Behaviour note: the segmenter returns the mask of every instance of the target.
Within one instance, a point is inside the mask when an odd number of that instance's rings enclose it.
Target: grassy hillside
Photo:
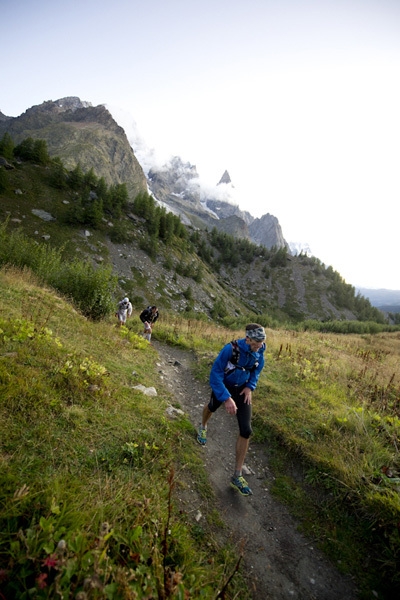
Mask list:
[[[149,196],[142,204],[125,202],[122,188],[105,189],[105,182],[98,179],[93,172],[66,171],[61,162],[49,160],[43,164],[13,161],[14,168],[9,170],[0,167],[0,221],[7,219],[9,229],[22,229],[25,234],[33,239],[61,249],[66,258],[80,257],[94,264],[110,264],[119,278],[119,294],[131,295],[136,306],[148,303],[157,303],[163,308],[219,320],[241,316],[245,322],[249,315],[256,315],[267,326],[274,322],[296,324],[308,319],[323,321],[361,320],[385,323],[383,314],[372,306],[367,299],[355,295],[355,289],[344,281],[331,267],[327,268],[317,259],[304,256],[290,257],[284,249],[276,251],[257,246],[244,239],[239,240],[221,232],[181,228],[170,236],[171,215],[152,205]]]
[[[228,548],[218,549],[209,538],[205,547],[199,533],[177,509],[173,492],[175,485],[184,486],[185,478],[190,476],[206,484],[193,441],[193,428],[185,418],[168,419],[165,408],[173,401],[156,376],[155,353],[151,346],[134,332],[140,329],[138,320],[132,331],[116,328],[114,322],[89,322],[49,289],[39,286],[32,276],[11,269],[0,272],[0,503],[0,578],[2,598],[75,598],[80,591],[92,589],[85,598],[182,597],[187,593],[193,597],[212,598],[216,584],[223,587],[225,570],[233,568],[235,558]],[[158,397],[148,396],[134,388],[139,384],[157,387]],[[239,577],[231,589],[241,585]]]
[[[156,353],[141,337],[138,317],[129,320],[127,328],[116,328],[112,317],[96,322],[89,321],[53,291],[40,285],[28,271],[0,270],[0,495],[1,501],[0,570],[5,598],[74,597],[91,581],[90,598],[124,598],[136,592],[138,597],[183,598],[185,593],[194,598],[214,598],[216,586],[222,588],[237,559],[233,551],[218,546],[188,521],[175,504],[175,488],[193,480],[212,497],[193,439],[195,430],[185,417],[170,420],[166,415],[167,405],[176,403],[157,376]],[[268,331],[267,366],[262,375],[254,404],[255,442],[266,442],[276,482],[271,492],[290,507],[302,523],[305,531],[318,542],[341,569],[355,574],[361,590],[360,598],[370,598],[373,589],[379,598],[394,598],[400,589],[399,573],[400,471],[400,384],[400,334],[345,336],[279,329]],[[240,333],[164,312],[155,332],[159,340],[193,350],[198,358],[195,376],[206,380],[211,362],[222,344]],[[247,598],[239,574],[230,583],[226,598]],[[134,387],[139,384],[157,389],[157,397],[147,396]],[[207,524],[211,529],[218,517],[211,513]]]

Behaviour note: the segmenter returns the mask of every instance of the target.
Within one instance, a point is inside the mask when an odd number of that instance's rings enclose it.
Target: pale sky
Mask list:
[[[267,212],[278,218],[286,241],[308,243],[314,255],[340,273],[347,283],[362,287],[400,289],[400,272],[397,255],[400,208],[400,0],[185,0],[79,0],[0,0],[1,27],[0,42],[0,109],[6,116],[18,116],[34,105],[72,95],[96,105],[103,104],[131,115],[145,141],[162,159],[176,155],[196,166],[202,182],[216,185],[226,168],[230,175],[240,207],[258,218]]]

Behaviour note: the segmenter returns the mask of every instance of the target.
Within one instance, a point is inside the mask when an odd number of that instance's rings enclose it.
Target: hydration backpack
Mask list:
[[[141,313],[139,317],[142,322],[148,321],[151,315],[151,306],[146,307]]]
[[[231,343],[232,349],[232,356],[230,360],[230,362],[234,367],[235,369],[239,369],[244,371],[248,371],[252,372],[253,371],[258,367],[259,363],[259,361],[255,361],[254,365],[249,369],[247,369],[243,367],[238,365],[239,360],[240,356],[240,349],[238,344],[238,340],[233,340],[229,343]]]

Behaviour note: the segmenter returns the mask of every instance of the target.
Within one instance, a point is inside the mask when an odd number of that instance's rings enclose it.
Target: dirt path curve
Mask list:
[[[246,464],[249,474],[245,476],[254,494],[250,497],[243,497],[229,486],[229,481],[234,465],[234,447],[237,435],[237,418],[227,415],[222,406],[209,422],[207,446],[199,448],[204,457],[204,463],[209,474],[209,480],[215,492],[217,508],[226,526],[221,528],[221,541],[228,540],[238,548],[243,548],[242,571],[248,574],[249,594],[244,600],[354,600],[358,597],[356,589],[351,579],[340,574],[335,568],[320,552],[312,542],[297,531],[295,521],[284,507],[271,496],[268,489],[274,479],[268,468],[265,447],[251,442]],[[158,366],[160,377],[168,388],[173,391],[183,410],[194,425],[198,426],[203,405],[210,392],[208,385],[200,383],[192,376],[193,358],[190,353],[153,340],[153,345],[159,354]],[[194,481],[190,506],[194,517],[207,512],[207,504],[196,494]]]

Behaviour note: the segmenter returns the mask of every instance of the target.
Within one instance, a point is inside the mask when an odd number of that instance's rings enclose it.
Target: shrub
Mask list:
[[[43,243],[38,243],[27,238],[20,231],[6,232],[7,221],[0,226],[0,264],[9,264],[21,268],[28,267],[43,281],[71,299],[84,315],[95,320],[101,319],[112,312],[114,305],[113,299],[117,283],[117,277],[112,275],[111,267],[99,267],[95,268],[89,264],[77,259],[71,262],[64,261],[62,257],[62,249],[55,249]]]
[[[75,260],[69,263],[64,263],[63,267],[56,273],[50,284],[65,295],[72,298],[74,302],[84,315],[94,320],[99,320],[112,312],[114,307],[114,300],[113,298],[117,283],[117,277],[112,275],[112,271],[111,267],[105,267],[101,266],[95,269],[90,265],[79,260]]]

